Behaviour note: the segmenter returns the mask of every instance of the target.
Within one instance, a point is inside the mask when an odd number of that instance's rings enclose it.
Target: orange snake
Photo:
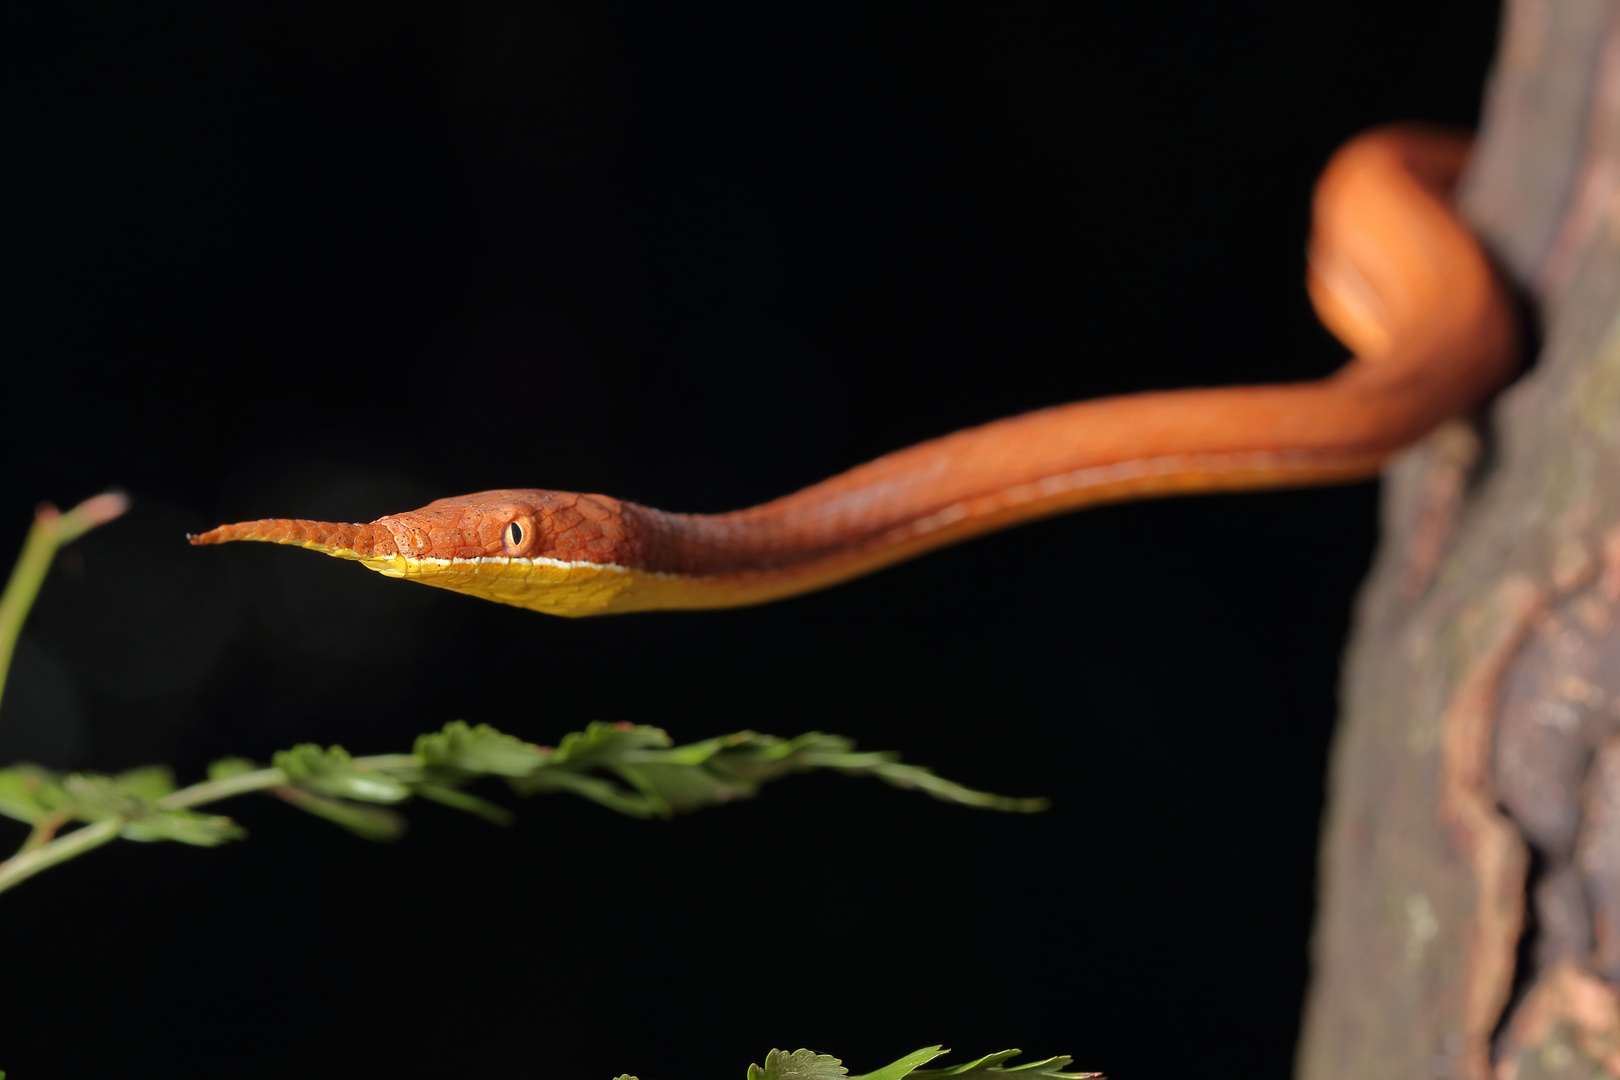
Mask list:
[[[1476,409],[1513,375],[1521,346],[1514,305],[1480,245],[1450,211],[1449,200],[1470,148],[1462,136],[1411,127],[1389,127],[1361,135],[1336,152],[1316,186],[1307,286],[1318,316],[1356,355],[1334,375],[1316,382],[1136,394],[1059,406],[977,427],[904,449],[769,503],[719,515],[672,514],[604,496],[533,489],[498,490],[445,499],[364,525],[275,519],[224,525],[190,539],[194,545],[247,539],[297,545],[361,563],[379,572],[531,609],[570,616],[667,608],[705,608],[752,604],[817,589],[988,531],[1095,503],[1177,493],[1306,485],[1365,477],[1443,420]]]

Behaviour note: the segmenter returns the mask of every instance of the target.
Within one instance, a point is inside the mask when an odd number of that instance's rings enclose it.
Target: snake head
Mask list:
[[[290,519],[271,519],[223,525],[188,539],[195,545],[244,540],[297,545],[358,562],[380,574],[570,618],[617,609],[640,610],[620,597],[640,579],[632,571],[641,552],[637,535],[638,508],[601,496],[527,489],[490,491],[438,500],[418,510],[385,516],[365,525]]]
[[[188,538],[193,545],[243,540],[298,545],[341,558],[365,561],[398,558],[414,563],[470,562],[475,560],[536,559],[603,564],[624,562],[638,545],[627,533],[622,504],[609,497],[534,489],[488,491],[436,501],[416,511],[384,516],[368,524],[350,524],[291,519],[269,519],[225,525]]]

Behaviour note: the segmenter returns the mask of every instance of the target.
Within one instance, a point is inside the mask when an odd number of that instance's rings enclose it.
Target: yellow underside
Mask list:
[[[697,578],[641,571],[610,564],[565,563],[554,560],[495,559],[471,560],[412,559],[401,556],[369,557],[312,541],[273,540],[359,563],[381,574],[544,613],[566,617],[653,610],[731,607],[759,603],[819,587],[852,575],[847,571],[835,574],[802,573],[718,578]]]
[[[611,565],[521,560],[462,561],[416,560],[396,556],[384,558],[361,558],[360,563],[379,573],[527,609],[565,617],[677,608],[712,608],[756,603],[805,589],[805,584],[782,582],[751,584],[730,580],[694,578],[644,572]]]

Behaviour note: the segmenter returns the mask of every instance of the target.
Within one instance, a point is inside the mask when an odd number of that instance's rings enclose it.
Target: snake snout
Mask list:
[[[385,529],[401,556],[416,560],[439,559],[475,559],[502,554],[501,530],[504,520],[492,521],[488,515],[471,511],[465,508],[431,507],[416,511],[381,518],[373,524],[380,531]]]

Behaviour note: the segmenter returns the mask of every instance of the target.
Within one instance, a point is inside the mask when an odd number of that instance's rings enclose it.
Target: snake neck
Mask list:
[[[1177,391],[1071,404],[975,428],[886,456],[801,491],[752,508],[718,515],[674,514],[622,503],[628,532],[635,536],[639,570],[690,577],[764,581],[798,576],[814,588],[988,531],[1098,503],[1184,493],[1339,482],[1374,475],[1391,454],[1418,437],[1439,419],[1397,404],[1415,400],[1395,386],[1403,366],[1328,380],[1274,387]],[[1331,397],[1341,420],[1331,427],[1320,424],[1322,399]]]

